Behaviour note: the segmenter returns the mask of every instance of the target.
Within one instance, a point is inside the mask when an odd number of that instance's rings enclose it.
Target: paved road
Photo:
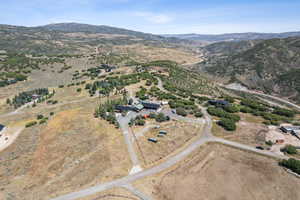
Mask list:
[[[283,156],[269,151],[266,151],[257,149],[254,147],[246,145],[231,141],[220,138],[215,137],[213,140],[213,142],[217,142],[222,144],[234,147],[240,149],[252,152],[266,156],[271,157],[277,159],[285,159],[289,158],[287,156]]]
[[[244,89],[240,89],[226,86],[224,85],[220,85],[220,86],[230,89],[244,92],[252,94],[254,94],[265,97],[270,98],[276,101],[278,101],[291,106],[292,107],[298,110],[300,110],[300,106],[286,100],[278,97],[262,93],[254,91]]]
[[[146,125],[146,127],[139,131],[135,133],[136,138],[138,138],[142,136],[144,136],[144,134],[150,130],[155,128],[159,126],[154,124],[148,124],[150,125]]]
[[[234,142],[219,138],[213,136],[211,132],[212,122],[209,116],[204,108],[201,109],[204,114],[204,119],[206,123],[202,133],[201,137],[193,143],[189,145],[186,149],[175,155],[170,158],[164,162],[158,165],[153,167],[134,174],[129,175],[120,179],[105,183],[97,185],[93,187],[61,196],[53,199],[54,200],[71,200],[84,197],[99,192],[116,187],[121,187],[129,184],[139,179],[156,174],[165,170],[176,164],[186,158],[190,154],[204,144],[208,142],[215,142],[231,146],[240,149],[279,159],[286,158],[286,157],[274,154],[273,152],[262,151],[250,146]]]
[[[153,167],[134,174],[129,175],[120,179],[119,179],[109,182],[97,185],[93,187],[89,188],[76,192],[61,196],[53,199],[54,200],[71,200],[84,197],[92,194],[116,187],[121,187],[139,179],[158,173],[174,165],[179,162],[185,158],[191,153],[205,143],[213,140],[209,139],[212,137],[210,132],[211,126],[211,121],[209,118],[209,116],[205,116],[206,125],[205,126],[203,132],[202,137],[198,139],[198,140],[191,144],[184,150],[170,158],[164,162],[158,165]]]
[[[136,166],[140,166],[140,161],[139,163],[138,157],[134,149],[134,139],[131,132],[130,132],[128,124],[130,120],[130,119],[134,118],[137,114],[133,112],[129,112],[126,117],[123,117],[119,114],[117,117],[117,119],[119,123],[121,129],[125,139],[125,144],[126,142],[127,147],[132,163],[134,167]]]
[[[268,156],[275,158],[286,158],[273,153],[259,150],[252,147],[234,142],[219,138],[213,136],[211,132],[212,122],[209,116],[204,108],[201,108],[204,115],[204,119],[205,125],[201,137],[197,140],[191,144],[185,149],[179,153],[171,157],[164,162],[155,166],[151,168],[147,169],[141,171],[113,181],[104,183],[88,188],[61,196],[55,198],[52,200],[71,200],[84,197],[90,195],[116,187],[125,187],[129,185],[133,182],[139,179],[156,174],[165,170],[185,159],[187,156],[204,144],[208,142],[217,142],[244,150]],[[129,120],[137,115],[137,113],[131,112],[125,117],[121,117],[120,114],[117,118],[120,124],[128,149],[132,162],[134,166],[139,165],[139,162],[133,147],[133,139],[129,132],[128,124]],[[146,114],[151,111],[145,111],[141,114]],[[198,119],[192,119],[193,122],[197,122]],[[172,112],[170,118],[174,117]],[[142,197],[142,192],[138,194]],[[137,192],[132,187],[133,191]],[[147,198],[144,196],[145,200]],[[162,85],[162,83],[158,83]]]
[[[147,195],[142,192],[134,187],[130,184],[127,184],[123,186],[122,187],[128,190],[134,194],[142,200],[151,200],[151,198]]]

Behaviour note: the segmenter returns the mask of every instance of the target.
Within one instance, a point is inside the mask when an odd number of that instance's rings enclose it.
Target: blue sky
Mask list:
[[[30,26],[45,25],[43,24],[66,22],[75,22],[99,25],[108,25],[157,34],[170,33],[190,33],[213,34],[239,32],[277,32],[300,31],[300,0],[212,0],[139,0],[7,0],[3,0],[0,5],[0,24],[8,24]]]

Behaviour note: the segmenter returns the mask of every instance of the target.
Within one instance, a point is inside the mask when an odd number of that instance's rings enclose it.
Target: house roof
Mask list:
[[[140,110],[141,110],[145,107],[141,104],[137,104],[135,105],[134,106],[134,107]]]

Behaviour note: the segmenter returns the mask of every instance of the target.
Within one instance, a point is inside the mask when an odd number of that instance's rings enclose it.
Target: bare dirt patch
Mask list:
[[[277,162],[271,159],[221,145],[215,144],[208,144],[195,152],[185,160],[178,165],[158,175],[137,181],[135,185],[139,189],[155,199],[160,200],[180,200],[184,199],[195,200],[201,199],[218,200],[225,200],[236,199],[251,200],[256,199],[267,200],[271,199],[278,200],[287,199],[296,200],[300,198],[300,192],[298,189],[300,185],[299,179],[289,174],[284,170],[278,166]]]

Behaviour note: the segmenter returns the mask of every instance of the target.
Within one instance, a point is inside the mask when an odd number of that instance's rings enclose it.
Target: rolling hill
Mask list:
[[[0,50],[16,53],[39,54],[74,54],[82,52],[89,52],[94,51],[95,47],[102,45],[119,45],[142,44],[157,46],[172,46],[180,44],[189,43],[183,40],[175,38],[166,38],[161,36],[129,30],[107,26],[100,26],[75,23],[61,23],[57,24],[51,24],[43,26],[33,27],[29,27],[5,25],[0,25]]]
[[[216,76],[227,78],[231,82],[237,82],[248,87],[248,88],[261,90],[268,93],[274,93],[283,97],[287,97],[300,103],[300,37],[291,37],[291,38],[256,41],[251,44],[250,42],[228,43],[218,43],[205,47],[207,50],[207,59],[199,64],[196,68],[207,72]],[[219,56],[215,56],[217,52]]]

